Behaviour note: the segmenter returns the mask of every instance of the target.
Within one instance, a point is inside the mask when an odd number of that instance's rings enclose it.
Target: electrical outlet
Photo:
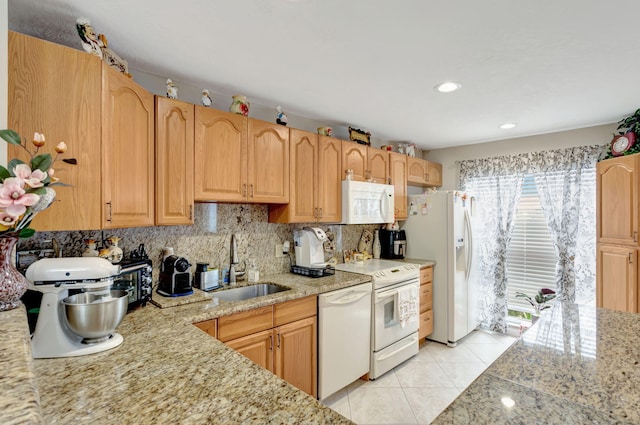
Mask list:
[[[290,247],[290,243],[289,241],[285,241],[283,244],[283,253],[289,253]]]
[[[284,257],[285,255],[283,252],[283,244],[277,244],[279,243],[275,244],[275,257],[278,258]]]

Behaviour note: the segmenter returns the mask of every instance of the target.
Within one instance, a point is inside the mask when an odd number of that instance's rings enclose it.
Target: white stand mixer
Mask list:
[[[33,358],[49,358],[78,356],[96,353],[116,347],[123,342],[123,336],[112,332],[126,314],[127,306],[127,291],[110,291],[114,276],[120,275],[120,266],[98,257],[68,257],[66,258],[45,258],[31,264],[26,272],[26,277],[30,284],[29,288],[43,293],[40,310],[31,343]],[[68,295],[71,288],[81,290],[83,298],[76,300]]]

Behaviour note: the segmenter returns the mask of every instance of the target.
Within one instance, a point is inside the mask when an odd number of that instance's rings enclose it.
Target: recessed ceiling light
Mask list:
[[[438,91],[443,93],[447,93],[455,91],[461,88],[463,86],[459,83],[455,82],[444,82],[435,86],[434,89]]]
[[[501,129],[511,129],[515,127],[518,124],[510,122],[509,123],[505,123],[501,125],[500,126]]]

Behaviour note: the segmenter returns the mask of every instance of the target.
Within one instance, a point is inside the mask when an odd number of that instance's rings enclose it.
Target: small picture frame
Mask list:
[[[350,140],[365,145],[370,146],[371,144],[370,137],[371,139],[371,133],[362,130],[349,127],[349,136]]]

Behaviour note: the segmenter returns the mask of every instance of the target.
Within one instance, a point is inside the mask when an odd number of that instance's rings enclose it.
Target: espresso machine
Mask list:
[[[294,230],[294,239],[296,266],[307,268],[313,268],[318,269],[328,266],[324,260],[324,251],[323,244],[327,239],[327,235],[322,229],[313,227],[304,227],[303,230]]]
[[[157,293],[167,297],[173,297],[190,295],[194,293],[191,283],[191,278],[190,269],[191,265],[186,258],[175,255],[167,255],[162,261],[161,266],[159,283]]]
[[[29,282],[29,289],[43,293],[34,333],[31,342],[33,358],[49,358],[78,356],[96,353],[114,348],[123,343],[123,337],[114,331],[127,313],[128,295],[127,291],[110,289],[115,277],[120,274],[120,267],[101,257],[67,257],[63,258],[45,258],[32,263],[26,271],[26,277]]]

